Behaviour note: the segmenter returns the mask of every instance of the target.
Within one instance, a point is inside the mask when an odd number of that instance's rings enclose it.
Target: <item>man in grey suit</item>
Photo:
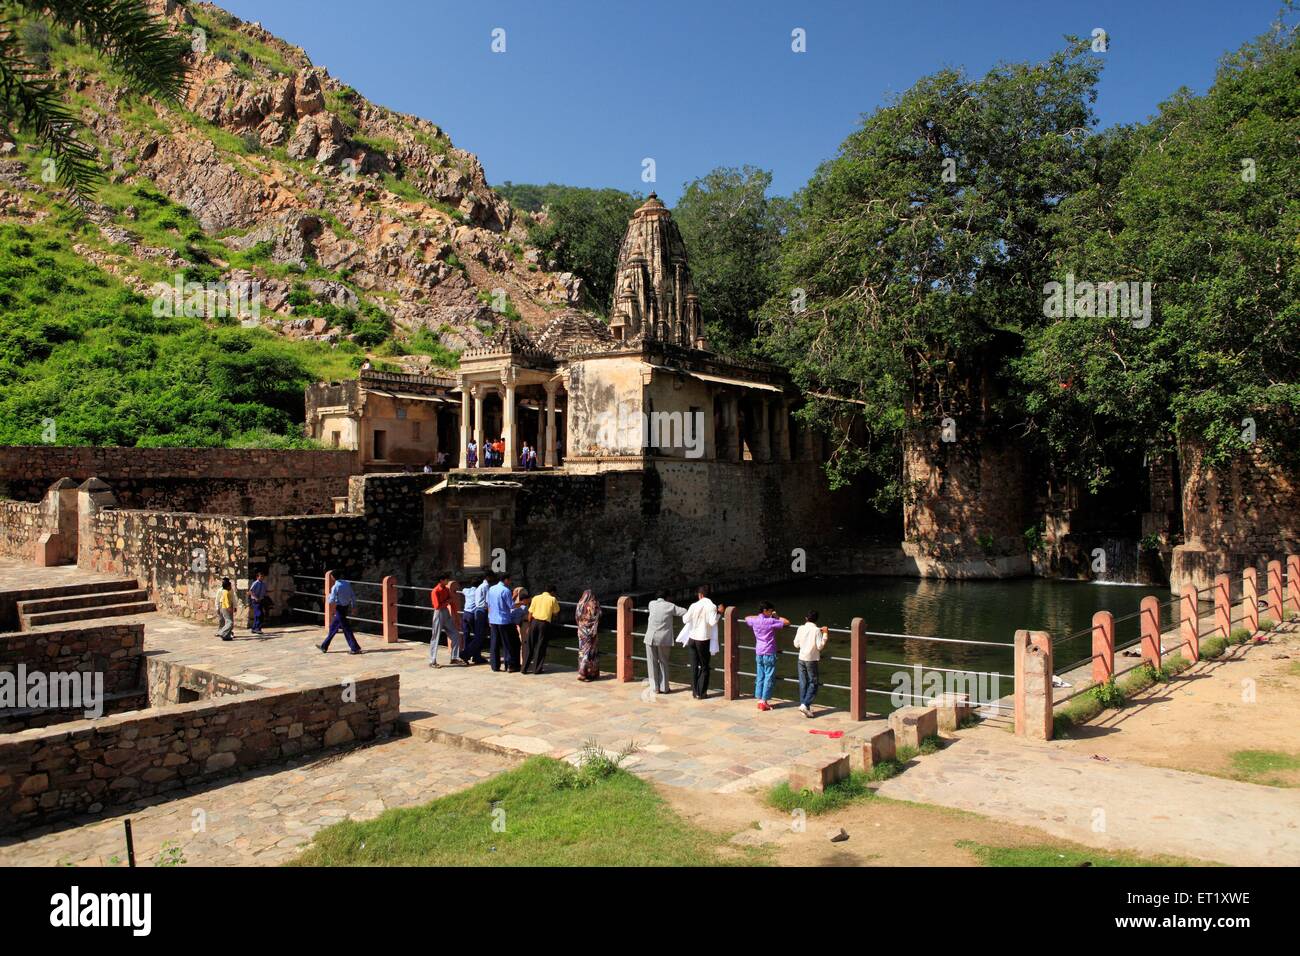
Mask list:
[[[670,689],[668,673],[671,653],[674,640],[673,619],[683,617],[687,610],[666,599],[666,593],[661,591],[648,605],[648,621],[645,634],[646,656],[650,684],[657,693],[668,693]]]

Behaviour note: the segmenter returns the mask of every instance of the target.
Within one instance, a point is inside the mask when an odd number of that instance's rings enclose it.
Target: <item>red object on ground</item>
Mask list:
[[[808,733],[828,736],[829,738],[836,739],[840,738],[844,736],[844,731],[840,730],[832,731],[810,729]]]

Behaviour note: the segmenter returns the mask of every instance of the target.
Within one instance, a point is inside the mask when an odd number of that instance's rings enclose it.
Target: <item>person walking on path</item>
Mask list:
[[[470,587],[466,592],[463,622],[465,637],[462,658],[466,664],[476,665],[487,663],[481,654],[488,631],[487,593],[490,587],[490,583],[486,575],[479,584]]]
[[[777,658],[776,632],[789,625],[789,621],[776,615],[775,609],[770,602],[765,601],[760,604],[760,614],[745,617],[745,622],[755,635],[756,671],[755,696],[758,702],[757,707],[761,712],[771,710],[770,702]]]
[[[349,653],[356,655],[362,653],[353,633],[348,619],[356,600],[350,583],[342,577],[336,577],[335,582],[329,593],[328,602],[333,605],[334,613],[325,641],[317,647],[324,653],[328,651],[329,646],[337,632],[342,631],[349,648]]]
[[[683,618],[687,610],[668,600],[666,591],[660,591],[648,605],[648,619],[645,637],[646,654],[649,684],[656,693],[670,693],[669,669],[673,639],[673,618]]]
[[[575,609],[575,619],[578,637],[578,681],[588,682],[597,679],[600,675],[598,659],[599,655],[598,636],[601,609],[598,600],[591,589],[586,589],[583,593]]]
[[[429,666],[436,668],[442,667],[437,662],[438,648],[444,633],[447,637],[449,652],[449,663],[456,662],[456,641],[453,636],[453,621],[451,611],[452,595],[448,585],[449,575],[445,572],[439,572],[435,586],[431,591],[431,602],[433,609],[432,629],[429,656]]]
[[[236,597],[232,583],[229,578],[223,578],[217,598],[217,610],[220,624],[216,635],[223,641],[233,641],[235,606],[236,608]]]
[[[267,598],[267,590],[265,582],[265,572],[259,569],[256,573],[255,578],[248,591],[250,610],[250,633],[257,635],[262,635],[266,606],[269,602]]]
[[[553,584],[547,584],[543,591],[533,598],[527,610],[531,621],[523,650],[523,673],[541,674],[544,670],[545,659],[549,643],[552,637],[560,607],[558,600],[555,596],[556,589]]]
[[[696,699],[704,699],[708,697],[711,669],[711,656],[718,652],[718,622],[726,607],[714,603],[709,596],[709,588],[702,584],[697,590],[697,600],[687,609],[683,619],[683,626],[676,641],[689,647],[692,664],[692,696]]]
[[[828,627],[818,627],[818,612],[814,610],[809,612],[804,623],[797,629],[793,644],[798,652],[798,675],[800,691],[800,710],[807,719],[813,717],[812,706],[816,695],[820,687],[819,670],[820,653],[828,641]]]
[[[518,626],[527,609],[517,605],[512,594],[511,577],[508,573],[499,578],[491,572],[487,578],[491,584],[487,593],[488,622],[490,629],[490,656],[491,668],[495,673],[503,668],[508,672],[520,672]]]

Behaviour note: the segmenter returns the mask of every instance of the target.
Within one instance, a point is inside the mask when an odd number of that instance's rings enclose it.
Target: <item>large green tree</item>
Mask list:
[[[689,183],[672,212],[687,246],[691,272],[704,317],[706,337],[714,349],[736,353],[751,351],[756,333],[757,311],[776,291],[779,250],[789,206],[788,200],[767,195],[772,176],[766,171],[748,166],[739,169],[721,167]]]
[[[885,493],[900,493],[897,443],[905,427],[933,426],[948,416],[1006,428],[1016,425],[1019,410],[1005,401],[1009,385],[999,379],[1026,330],[1042,322],[1041,298],[1061,223],[1059,205],[1086,182],[1086,150],[1101,59],[1073,39],[1067,48],[1042,63],[1000,65],[978,79],[951,68],[924,78],[890,104],[869,115],[800,193],[781,256],[780,290],[763,309],[763,349],[790,368],[798,383],[811,392],[835,391],[857,400],[868,436],[867,448],[841,440],[829,466],[832,481],[842,481],[868,464],[883,472]],[[843,404],[826,401],[812,404],[805,414],[846,437],[851,422]]]
[[[1151,322],[1118,316],[1066,315],[1035,331],[1017,370],[1024,384],[1026,405],[1055,458],[1082,477],[1103,482],[1126,450],[1167,447],[1172,439],[1189,439],[1205,446],[1211,461],[1223,465],[1255,439],[1275,458],[1295,453],[1300,440],[1300,177],[1295,148],[1300,139],[1300,41],[1295,24],[1283,23],[1223,60],[1212,88],[1202,97],[1179,91],[1144,127],[1115,131],[1093,143],[1092,184],[1061,204],[1072,225],[1062,238],[1057,272],[1100,281],[1151,281]]]
[[[168,101],[176,101],[183,88],[187,67],[184,59],[189,47],[188,39],[171,33],[166,23],[150,14],[144,0],[6,0],[0,4],[0,120],[6,132],[32,135],[53,161],[57,182],[82,203],[90,198],[101,173],[97,147],[80,136],[81,125],[55,79],[48,72],[49,35],[54,29],[102,53],[134,90]]]

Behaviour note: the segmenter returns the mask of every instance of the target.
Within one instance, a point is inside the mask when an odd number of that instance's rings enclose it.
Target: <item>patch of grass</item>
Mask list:
[[[1260,619],[1259,624],[1259,632],[1267,632],[1273,630],[1277,625],[1275,621],[1271,618],[1265,617]]]
[[[1249,782],[1272,786],[1284,787],[1296,785],[1272,775],[1277,773],[1300,770],[1300,756],[1279,751],[1263,750],[1243,750],[1231,753],[1230,757],[1233,777]]]
[[[1061,845],[994,846],[961,839],[955,846],[972,851],[982,866],[997,867],[1132,867],[1189,865],[1183,861],[1168,857],[1149,858],[1122,851],[1104,851]]]
[[[691,825],[671,810],[649,783],[615,766],[584,787],[572,783],[584,771],[548,757],[535,758],[466,790],[436,799],[422,806],[390,810],[367,822],[346,821],[319,831],[312,845],[289,865],[310,866],[468,866],[696,866],[729,864],[718,852],[726,838]]]
[[[1229,643],[1235,645],[1243,644],[1249,640],[1252,636],[1249,629],[1240,627],[1232,629],[1229,636]]]

